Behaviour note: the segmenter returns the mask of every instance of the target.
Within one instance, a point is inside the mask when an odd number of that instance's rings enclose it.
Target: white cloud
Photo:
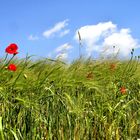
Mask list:
[[[106,53],[109,54],[112,52],[112,46],[116,46],[116,49],[115,50],[117,54],[118,50],[120,54],[124,56],[129,56],[127,55],[131,52],[132,48],[136,48],[135,49],[140,47],[139,43],[138,45],[138,40],[133,38],[131,34],[130,33],[130,29],[122,29],[118,32],[112,33],[111,35],[105,38],[102,46],[103,46],[107,47],[108,45],[108,49]]]
[[[63,60],[66,60],[68,57],[69,50],[71,50],[73,48],[70,44],[66,43],[56,48],[55,52],[57,53],[56,58]]]
[[[100,23],[96,25],[90,25],[84,26],[80,28],[76,31],[75,38],[78,42],[78,30],[80,33],[82,41],[86,47],[86,50],[89,56],[90,55],[95,51],[98,52],[103,52],[101,51],[105,49],[103,48],[107,48],[107,50],[105,54],[110,54],[113,52],[112,49],[113,46],[117,46],[115,48],[115,52],[117,52],[119,50],[120,55],[125,56],[127,56],[130,52],[132,48],[139,48],[140,46],[138,43],[138,40],[132,37],[131,33],[129,28],[126,28],[118,29],[117,25],[116,25],[109,21],[110,22],[106,22]]]
[[[61,22],[59,22],[54,25],[54,27],[50,28],[50,29],[45,31],[43,34],[44,37],[49,38],[49,37],[54,35],[55,33],[59,32],[63,29],[68,25],[68,19],[65,20]]]
[[[72,47],[70,44],[66,43],[62,45],[58,47],[57,47],[55,51],[58,52],[62,52],[70,50]]]
[[[60,37],[62,37],[68,34],[70,31],[69,29],[65,30],[64,31],[60,33]]]
[[[28,40],[34,41],[39,39],[39,37],[37,36],[29,35],[28,38]]]

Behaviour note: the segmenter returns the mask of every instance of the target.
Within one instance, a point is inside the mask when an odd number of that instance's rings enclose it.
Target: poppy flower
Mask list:
[[[88,79],[93,79],[93,73],[91,72],[89,72],[86,77]]]
[[[18,50],[18,46],[14,43],[10,44],[5,50],[5,52],[10,54],[14,54],[14,55],[18,53],[17,50]]]
[[[110,69],[113,70],[116,68],[116,64],[112,63],[111,65],[110,63]]]
[[[121,87],[120,90],[121,93],[124,94],[126,93],[126,88],[125,87]]]
[[[8,66],[8,70],[12,71],[16,71],[17,67],[15,66],[17,65],[11,64]]]

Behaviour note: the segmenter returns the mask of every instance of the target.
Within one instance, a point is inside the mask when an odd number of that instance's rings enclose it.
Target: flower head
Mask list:
[[[15,66],[17,65],[11,64],[8,66],[8,70],[12,71],[16,71],[17,67]]]
[[[120,90],[121,93],[124,94],[126,93],[127,89],[125,87],[121,87]]]
[[[10,44],[5,50],[5,52],[10,54],[14,54],[14,55],[18,53],[17,50],[18,50],[18,46],[14,43]]]
[[[111,65],[110,63],[110,69],[112,70],[116,69],[116,64],[112,63]]]

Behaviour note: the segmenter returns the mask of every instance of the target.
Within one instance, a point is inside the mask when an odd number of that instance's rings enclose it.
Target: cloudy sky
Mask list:
[[[79,30],[82,45],[81,52],[84,56],[98,57],[99,54],[103,54],[104,56],[111,55],[115,53],[119,52],[120,56],[125,57],[129,57],[131,49],[134,48],[135,50],[135,55],[140,55],[140,7],[140,0],[0,0],[0,56],[3,56],[5,47],[12,43],[17,43],[19,47],[19,57],[25,57],[26,54],[35,55],[38,57],[47,57],[64,59],[71,60],[77,58],[79,55],[79,40],[78,32]],[[115,49],[112,48],[116,45]]]

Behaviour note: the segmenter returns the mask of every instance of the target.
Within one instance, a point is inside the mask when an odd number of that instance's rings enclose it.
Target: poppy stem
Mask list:
[[[3,61],[7,61],[6,60],[8,56],[8,53],[6,53],[6,55]]]
[[[7,63],[2,66],[1,70],[7,65],[9,64],[14,57],[16,55],[13,55]],[[7,54],[4,60],[4,62],[7,58],[8,54]]]

